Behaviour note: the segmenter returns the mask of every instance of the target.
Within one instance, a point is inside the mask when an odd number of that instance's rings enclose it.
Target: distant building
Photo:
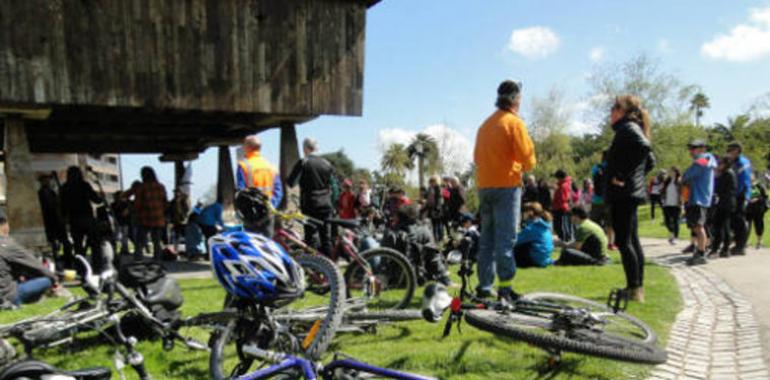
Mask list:
[[[116,154],[105,154],[101,155],[85,154],[33,154],[32,165],[32,171],[37,175],[56,173],[59,181],[62,185],[66,180],[66,171],[69,166],[79,166],[84,169],[89,167],[91,168],[101,183],[105,192],[109,196],[122,188],[122,183],[120,168],[120,156]],[[6,196],[6,183],[4,162],[0,162],[0,203],[5,204]],[[85,170],[84,171],[85,176],[94,187],[98,190],[95,183]]]

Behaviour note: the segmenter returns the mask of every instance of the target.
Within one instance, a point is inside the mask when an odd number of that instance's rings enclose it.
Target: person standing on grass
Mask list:
[[[756,249],[760,249],[762,246],[762,238],[764,230],[764,217],[768,207],[768,197],[767,190],[764,186],[761,181],[757,180],[752,173],[752,183],[753,183],[751,195],[747,209],[748,229],[750,234],[752,222],[754,226],[756,237]]]
[[[547,179],[543,178],[538,181],[537,190],[537,202],[541,204],[542,207],[546,210],[550,210],[552,205],[552,198],[550,186]]]
[[[615,133],[608,153],[606,175],[607,180],[606,199],[611,205],[612,220],[616,243],[620,251],[627,282],[626,292],[630,299],[640,302],[644,302],[644,254],[639,239],[637,209],[646,199],[645,176],[655,166],[655,158],[652,152],[650,140],[651,124],[648,112],[643,108],[640,99],[631,95],[617,96],[611,109],[610,120]]]
[[[84,180],[82,170],[76,166],[72,166],[67,169],[67,178],[61,189],[61,207],[63,219],[68,223],[69,231],[72,237],[74,253],[85,257],[87,248],[91,249],[92,260],[99,262],[101,251],[100,245],[95,236],[96,232],[93,204],[99,204],[104,200],[97,194],[89,183]]]
[[[662,202],[665,224],[669,232],[669,244],[674,245],[679,236],[679,229],[681,210],[681,174],[678,168],[672,167],[669,171],[664,181],[662,193]]]
[[[146,245],[147,239],[147,235],[150,234],[153,245],[153,256],[155,260],[161,260],[162,245],[161,241],[162,231],[166,225],[166,219],[165,212],[167,205],[167,196],[165,188],[162,184],[158,182],[155,172],[151,167],[146,166],[141,169],[141,173],[142,182],[134,191],[135,199],[134,208],[137,214],[138,226],[138,244],[135,250],[134,257],[137,261],[143,258],[143,249]]]
[[[307,137],[303,142],[303,148],[304,158],[297,162],[292,169],[286,181],[287,187],[292,187],[298,184],[300,188],[300,210],[304,214],[320,220],[326,220],[332,217],[335,210],[334,203],[339,192],[338,182],[333,166],[324,158],[317,154],[318,144],[316,140]],[[321,252],[327,255],[331,254],[332,246],[329,228],[325,225],[317,227],[309,224],[305,226],[305,242],[314,247],[320,247]]]
[[[714,211],[713,218],[713,237],[709,257],[719,255],[719,257],[729,257],[728,249],[730,244],[730,220],[736,209],[737,187],[737,177],[731,167],[730,159],[726,157],[722,157],[718,162],[716,174]]]
[[[648,187],[649,199],[651,215],[651,219],[654,220],[655,218],[655,210],[656,204],[662,208],[662,204],[661,202],[662,198],[663,184],[665,177],[666,173],[663,169],[656,176],[651,179]]]
[[[513,256],[513,246],[516,240],[519,220],[522,178],[522,173],[534,169],[536,162],[535,149],[524,122],[518,115],[521,99],[521,84],[507,79],[499,85],[497,91],[496,111],[484,121],[477,133],[474,150],[474,159],[477,169],[477,182],[482,233],[478,255],[478,271],[479,283],[476,291],[480,297],[492,297],[492,289],[496,274],[499,280],[498,298],[506,302],[510,302],[519,297],[511,288],[516,268]]]
[[[554,223],[554,231],[561,241],[570,242],[573,240],[573,228],[571,224],[569,213],[572,195],[572,178],[566,174],[564,170],[560,169],[553,175],[558,179],[557,187],[553,195],[552,208]]]
[[[51,183],[53,175],[42,175],[39,177],[40,185],[38,192],[38,198],[40,202],[46,238],[49,243],[52,250],[52,254],[57,266],[65,268],[72,268],[74,264],[74,257],[72,254],[72,246],[70,243],[66,228],[61,212],[61,204],[59,196],[52,187]],[[58,254],[61,247],[62,255]]]
[[[734,233],[735,247],[731,253],[735,255],[745,255],[745,248],[748,238],[749,233],[746,215],[746,208],[751,197],[752,179],[752,167],[751,162],[746,156],[742,154],[742,144],[736,141],[728,144],[726,155],[733,164],[733,169],[738,180],[737,187],[737,200],[735,210],[731,220],[733,235]]]
[[[689,153],[693,158],[693,164],[684,172],[682,180],[683,184],[688,185],[689,195],[685,211],[688,226],[691,230],[694,238],[693,255],[687,262],[688,265],[699,265],[707,263],[705,253],[707,242],[707,237],[705,227],[708,211],[713,198],[714,188],[714,170],[716,166],[716,160],[706,149],[706,144],[703,140],[695,139],[688,144]]]
[[[277,170],[261,153],[261,140],[255,135],[250,135],[245,138],[243,144],[244,158],[238,162],[237,173],[237,189],[253,188],[257,188],[270,199],[272,206],[278,208],[283,198],[283,188],[280,175]]]
[[[617,248],[614,244],[614,232],[612,228],[610,205],[605,201],[605,197],[607,181],[605,175],[607,164],[607,156],[608,150],[603,150],[601,157],[601,162],[593,165],[592,170],[592,179],[594,186],[594,192],[591,200],[590,219],[599,225],[602,226],[608,239],[607,250],[616,250]]]

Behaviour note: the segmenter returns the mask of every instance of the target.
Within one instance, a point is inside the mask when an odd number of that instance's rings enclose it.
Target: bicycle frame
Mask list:
[[[391,379],[400,380],[429,380],[431,378],[378,367],[348,358],[335,360],[325,366],[317,365],[310,361],[289,355],[281,354],[259,349],[251,349],[248,353],[264,360],[276,363],[275,365],[251,373],[237,378],[236,380],[254,380],[265,379],[275,375],[280,374],[290,369],[295,369],[300,370],[304,379],[309,380],[315,380],[319,379],[330,380],[334,378],[335,371],[341,369],[347,369],[372,375],[383,376]]]

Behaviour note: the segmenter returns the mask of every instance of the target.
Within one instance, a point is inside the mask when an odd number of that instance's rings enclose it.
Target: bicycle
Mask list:
[[[560,362],[563,351],[643,364],[659,364],[667,361],[667,353],[656,345],[657,335],[646,323],[624,312],[628,302],[623,292],[616,290],[611,292],[606,305],[579,297],[555,293],[533,293],[522,296],[511,304],[480,298],[468,291],[468,279],[473,274],[472,261],[464,251],[459,273],[461,280],[461,288],[458,297],[450,297],[445,286],[433,284],[426,287],[423,302],[423,317],[430,322],[438,322],[447,308],[451,312],[445,324],[443,336],[448,336],[453,326],[457,324],[458,330],[463,319],[476,328],[490,333],[523,341],[545,350],[549,355],[549,364],[554,365]]]
[[[106,269],[96,276],[87,260],[81,254],[75,257],[83,266],[82,286],[88,296],[76,299],[44,316],[30,318],[8,325],[0,326],[0,339],[14,338],[23,344],[25,353],[28,357],[32,357],[34,348],[53,347],[73,341],[77,334],[95,330],[124,351],[118,350],[115,357],[115,365],[121,370],[126,362],[134,369],[141,379],[150,379],[149,374],[145,371],[143,356],[134,348],[138,340],[133,336],[127,336],[123,331],[122,323],[127,317],[135,316],[148,325],[150,329],[162,337],[164,350],[172,350],[175,341],[181,341],[189,349],[208,350],[204,344],[178,334],[178,325],[172,321],[163,321],[155,315],[167,306],[182,304],[181,293],[177,294],[178,289],[172,279],[159,283],[158,292],[151,295],[139,289],[132,291],[118,281],[116,272],[111,266],[111,246],[106,245],[104,253]]]
[[[250,354],[274,365],[236,378],[236,380],[258,380],[286,376],[284,378],[312,380],[320,379],[329,380],[349,380],[374,377],[401,380],[429,380],[433,378],[377,367],[350,358],[336,359],[325,365],[321,365],[308,360],[285,354],[258,349],[250,350]]]
[[[275,209],[268,201],[264,201],[269,213],[279,219],[274,234],[273,239],[294,255],[304,253],[315,256],[322,256],[321,252],[305,243],[294,231],[284,226],[295,222],[304,225],[309,224],[317,227],[336,226],[339,230],[330,254],[332,258],[341,257],[347,258],[349,264],[344,273],[344,277],[348,292],[348,298],[362,298],[367,308],[379,311],[390,309],[402,309],[410,304],[417,283],[415,269],[404,255],[393,249],[378,247],[359,252],[356,241],[360,226],[357,221],[338,219],[330,219],[323,221],[307,216],[298,211],[292,212],[282,212]],[[311,290],[322,291],[325,285],[317,280],[311,279]]]

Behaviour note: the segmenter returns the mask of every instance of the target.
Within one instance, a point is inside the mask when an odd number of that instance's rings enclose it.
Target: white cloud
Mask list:
[[[525,57],[531,59],[541,59],[551,54],[557,50],[560,44],[559,37],[550,28],[539,26],[514,30],[511,35],[508,45],[508,49]]]
[[[770,55],[770,7],[762,8],[752,9],[747,23],[737,25],[727,34],[722,34],[718,35],[713,39],[703,44],[701,48],[701,53],[705,56],[714,59],[735,62],[745,62],[763,58]]]
[[[406,145],[410,142],[416,133],[417,132],[396,128],[391,129],[383,129],[379,130],[378,134],[377,145],[380,151],[385,151],[389,146],[393,144],[398,143]]]
[[[593,63],[597,63],[601,62],[604,58],[605,54],[605,49],[602,47],[595,47],[593,48],[592,48],[589,54],[589,58]]]
[[[567,106],[567,111],[570,116],[570,120],[567,126],[567,133],[574,136],[579,136],[584,134],[600,132],[597,126],[586,121],[586,114],[594,105],[595,98],[591,98],[591,99],[580,101]]]

